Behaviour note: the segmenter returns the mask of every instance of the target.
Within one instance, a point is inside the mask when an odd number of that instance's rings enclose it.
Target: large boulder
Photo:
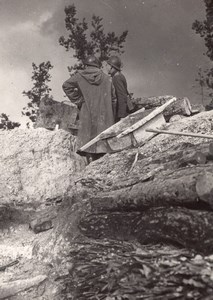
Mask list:
[[[10,131],[0,131],[0,143],[1,147],[0,160],[0,241],[0,271],[5,271],[0,273],[0,299],[21,299],[25,300],[32,299],[62,299],[55,296],[59,293],[53,278],[55,273],[51,271],[52,265],[47,262],[52,262],[54,258],[50,256],[54,251],[55,241],[51,234],[57,220],[58,210],[62,202],[69,202],[69,187],[75,177],[77,172],[82,170],[85,166],[85,160],[75,153],[75,137],[68,132],[63,130],[51,131],[43,128],[26,130],[18,129]],[[38,242],[42,250],[47,248],[49,255],[49,261],[45,260],[39,261],[36,251]]]
[[[45,128],[50,130],[54,130],[57,126],[61,129],[71,132],[71,133],[76,135],[78,126],[77,118],[78,114],[78,108],[73,104],[69,101],[64,101],[62,102],[56,101],[52,99],[47,96],[47,97],[42,98],[39,108],[39,109],[36,121],[34,125],[34,128]]]
[[[85,167],[85,161],[73,151],[75,147],[75,137],[65,130],[51,131],[41,128],[28,130],[19,129],[10,131],[0,131],[0,143],[1,147],[0,158],[0,205],[7,204],[24,205],[24,204],[36,206],[60,199],[66,195],[72,175],[79,171]]]

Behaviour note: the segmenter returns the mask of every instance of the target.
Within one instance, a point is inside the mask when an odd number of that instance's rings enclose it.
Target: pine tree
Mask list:
[[[1,114],[0,115],[0,129],[5,130],[11,130],[15,128],[20,126],[21,124],[17,122],[14,122],[10,120],[8,115],[4,113],[3,113]]]
[[[206,19],[203,21],[199,21],[197,20],[193,23],[192,28],[198,34],[204,39],[206,48],[207,48],[206,55],[212,62],[213,60],[213,1],[211,0],[204,0],[205,5],[206,9]],[[213,97],[213,68],[208,68],[210,69],[205,70],[205,83],[210,92],[209,95],[212,99]]]
[[[45,62],[41,62],[38,66],[34,63],[32,63],[33,70],[33,74],[31,78],[33,83],[33,86],[31,90],[27,91],[23,91],[23,95],[28,97],[31,101],[27,103],[27,107],[23,108],[22,114],[28,117],[32,122],[36,122],[37,112],[39,108],[40,102],[43,97],[48,96],[51,98],[50,93],[51,89],[48,85],[47,83],[50,82],[51,76],[49,72],[53,67],[49,61]]]
[[[114,32],[104,33],[103,18],[95,15],[92,16],[91,25],[90,27],[84,17],[81,22],[76,16],[77,12],[75,4],[65,7],[65,26],[69,34],[67,38],[61,36],[59,40],[59,44],[64,47],[68,51],[71,49],[75,51],[73,56],[77,59],[77,63],[73,66],[69,67],[69,71],[77,70],[82,68],[83,62],[87,55],[95,55],[99,58],[101,62],[106,61],[112,53],[122,54],[124,51],[124,45],[128,32],[129,31],[124,31],[121,35],[117,36]]]

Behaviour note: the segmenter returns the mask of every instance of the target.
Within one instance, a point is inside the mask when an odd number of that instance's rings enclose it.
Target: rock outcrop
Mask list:
[[[30,205],[34,207],[38,206],[42,204],[47,204],[61,199],[66,196],[68,187],[70,186],[71,176],[85,167],[84,159],[74,153],[75,143],[75,138],[69,133],[63,130],[51,131],[41,128],[40,129],[24,130],[19,129],[10,131],[0,131],[0,143],[1,147],[0,158],[0,205],[13,204],[17,206],[24,205]]]
[[[56,101],[50,98],[46,97],[44,97],[41,101],[36,121],[34,125],[35,128],[45,128],[50,130],[54,130],[58,125],[58,128],[65,130],[72,133],[72,134],[76,134],[78,125],[77,123],[78,109],[75,104],[73,104],[68,100],[69,101],[66,100],[62,102]]]
[[[141,147],[127,150],[113,154],[107,154],[102,158],[86,166],[84,160],[73,152],[75,139],[66,131],[47,131],[43,129],[37,129],[32,132],[16,130],[12,132],[1,132],[2,149],[8,149],[8,153],[4,151],[1,155],[4,174],[9,167],[9,173],[0,176],[5,184],[2,188],[0,214],[1,222],[1,235],[4,240],[0,248],[4,269],[4,294],[14,300],[42,299],[44,297],[49,300],[76,299],[94,299],[95,295],[104,299],[127,295],[126,299],[131,299],[133,287],[135,294],[151,299],[158,295],[160,299],[171,299],[174,295],[182,299],[189,294],[195,299],[207,297],[213,293],[212,278],[213,265],[211,258],[213,239],[212,233],[213,215],[211,195],[212,191],[210,179],[207,194],[202,189],[202,182],[211,177],[213,170],[213,161],[209,151],[210,140],[198,138],[160,134]],[[213,112],[208,111],[166,125],[168,130],[185,131],[212,134]],[[149,257],[147,245],[168,244],[170,248],[161,261],[154,259],[163,253],[152,252]],[[18,207],[19,217],[30,208],[35,213],[15,228],[15,212],[10,212],[15,203]],[[206,158],[199,161],[193,155],[199,152]],[[5,186],[10,182],[12,190]],[[22,282],[23,289],[16,288]],[[9,293],[7,282],[13,293]],[[180,274],[186,277],[180,280]],[[197,251],[200,256],[196,259]],[[0,273],[0,281],[3,279]]]
[[[44,247],[47,240],[42,242],[42,238],[50,238],[51,234],[51,230],[54,226],[57,219],[58,208],[63,201],[68,198],[69,187],[75,174],[85,168],[85,160],[81,157],[74,153],[75,145],[75,137],[65,130],[51,131],[43,128],[23,130],[19,129],[8,131],[0,131],[0,143],[1,147],[0,158],[0,166],[1,170],[0,175],[0,299],[23,299],[28,300],[33,298],[42,299],[42,296],[45,292],[45,299],[53,299],[57,293],[52,277],[50,259],[46,262],[43,260],[39,261],[35,254],[38,241],[41,247]],[[50,256],[54,249],[48,249]]]

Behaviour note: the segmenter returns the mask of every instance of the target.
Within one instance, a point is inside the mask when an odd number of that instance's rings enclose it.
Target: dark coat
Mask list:
[[[112,83],[109,76],[104,73],[99,69],[95,67],[87,67],[86,69],[75,74],[68,79],[63,85],[63,89],[68,98],[74,103],[77,103],[79,106],[79,101],[83,102],[82,103],[79,116],[80,121],[77,139],[77,148],[79,148],[95,137],[97,135],[109,127],[114,124],[114,119],[112,107],[112,102],[113,94]],[[101,141],[88,148],[85,152],[92,153],[106,153],[107,151],[106,147]]]
[[[121,72],[117,72],[112,78],[112,80],[115,90],[117,101],[117,119],[123,118],[127,116],[128,114],[128,108],[127,103],[128,99],[127,99],[129,94],[127,88],[127,82],[125,77]]]

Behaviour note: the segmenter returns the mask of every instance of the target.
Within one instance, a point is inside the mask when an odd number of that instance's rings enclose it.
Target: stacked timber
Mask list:
[[[211,140],[200,137],[162,134],[158,134],[138,149],[128,150],[106,156],[88,166],[83,176],[77,179],[75,183],[75,189],[79,197],[83,196],[88,209],[80,224],[80,228],[85,235],[94,238],[132,239],[131,237],[141,243],[169,240],[170,242],[177,243],[185,247],[194,249],[198,251],[209,252],[213,251],[213,236],[212,232],[213,220],[213,173],[212,144]],[[166,130],[176,130],[184,132],[200,133],[213,137],[212,130],[213,112],[203,112],[189,118],[185,118],[176,123],[167,124]]]
[[[91,163],[81,172],[70,175],[70,184],[66,199],[62,201],[57,213],[41,216],[29,224],[33,232],[38,233],[37,237],[52,233],[41,243],[40,248],[36,245],[35,250],[38,257],[53,256],[53,248],[58,249],[54,253],[55,258],[63,269],[57,282],[62,281],[64,297],[58,297],[62,299],[71,298],[77,300],[83,299],[123,299],[141,299],[185,299],[187,294],[193,299],[210,299],[213,290],[212,279],[213,264],[209,264],[213,248],[213,205],[212,201],[213,179],[212,140],[197,136],[203,134],[212,136],[213,111],[201,113],[174,123],[164,123],[164,131],[193,132],[196,136],[158,134],[139,147],[107,154],[98,160]],[[163,249],[158,245],[164,245],[169,250],[165,256],[161,255],[159,259],[156,249]],[[175,249],[175,257],[170,257],[171,249]],[[134,125],[129,117],[130,127]],[[185,256],[181,253],[190,253]]]
[[[212,232],[213,222],[213,164],[212,153],[213,145],[211,139],[181,135],[159,134],[137,149],[130,149],[112,154],[108,154],[87,166],[84,173],[75,177],[71,190],[72,199],[76,199],[76,211],[65,208],[70,220],[75,217],[78,210],[78,224],[79,236],[75,240],[75,245],[70,257],[71,266],[67,277],[65,290],[74,293],[74,299],[93,299],[96,295],[101,299],[107,298],[116,299],[115,295],[129,299],[136,299],[136,295],[141,299],[185,299],[188,294],[193,299],[210,299],[212,294],[212,275],[207,275],[199,268],[204,265],[213,252],[213,236]],[[212,135],[213,112],[203,112],[189,118],[185,118],[175,123],[167,123],[165,130],[183,132],[191,132],[198,135]],[[156,259],[157,251],[153,249],[161,245],[167,245],[176,249],[179,258],[168,259],[172,251],[170,247],[164,259],[164,266],[162,272],[156,273],[155,268],[160,271],[161,267]],[[182,257],[180,253],[187,250],[190,254]],[[146,256],[153,257],[149,262],[145,261]],[[147,247],[152,249],[151,253],[147,253]]]
[[[184,98],[178,98],[177,101],[166,108],[164,112],[164,116],[167,122],[169,121],[172,116],[177,115],[190,116],[192,113],[192,106],[188,98],[186,97],[182,97]],[[167,96],[149,97],[145,97],[133,99],[133,103],[134,103],[136,109],[139,109],[143,107],[146,109],[152,109],[160,106],[163,105],[172,98],[173,98],[173,96],[165,95]]]

